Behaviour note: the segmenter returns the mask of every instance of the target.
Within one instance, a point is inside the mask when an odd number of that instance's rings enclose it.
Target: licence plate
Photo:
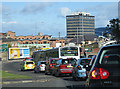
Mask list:
[[[66,66],[69,67],[74,67],[72,66]]]

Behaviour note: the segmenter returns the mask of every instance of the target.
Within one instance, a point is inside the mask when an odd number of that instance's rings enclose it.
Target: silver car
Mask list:
[[[80,59],[76,62],[76,63],[73,68],[72,75],[73,79],[75,80],[82,79],[82,80],[87,78],[86,67],[88,67],[88,66],[90,62],[91,58],[82,58]]]
[[[38,61],[35,65],[34,72],[37,73],[43,71],[45,71],[45,67],[46,61]]]

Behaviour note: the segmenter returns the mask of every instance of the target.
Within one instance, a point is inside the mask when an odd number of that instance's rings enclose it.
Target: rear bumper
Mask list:
[[[89,83],[89,87],[95,87],[93,88],[98,87],[105,87],[112,88],[110,87],[115,88],[120,88],[120,81],[116,82],[106,81],[102,81],[98,80],[100,81],[94,80],[90,80]]]
[[[41,71],[45,71],[45,67],[41,67],[40,70]]]
[[[35,67],[28,68],[26,66],[24,70],[33,70],[34,68]]]
[[[60,73],[64,73],[67,74],[68,72],[68,74],[72,73],[72,69],[60,69]]]
[[[84,70],[77,70],[77,77],[80,78],[86,78],[87,76],[85,68]]]

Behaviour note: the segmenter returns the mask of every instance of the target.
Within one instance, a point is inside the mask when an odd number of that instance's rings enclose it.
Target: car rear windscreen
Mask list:
[[[58,60],[51,60],[51,63],[54,64],[56,64],[54,63]]]
[[[80,63],[81,65],[85,65],[90,63],[91,60],[86,59],[82,59]]]
[[[41,62],[41,64],[46,64],[46,62]]]
[[[33,62],[26,62],[26,64],[33,64]]]
[[[76,59],[63,59],[62,62],[62,64],[74,64],[76,61]]]
[[[103,51],[101,54],[100,60],[101,64],[120,64],[120,47],[115,47],[117,48],[112,48],[104,50]]]

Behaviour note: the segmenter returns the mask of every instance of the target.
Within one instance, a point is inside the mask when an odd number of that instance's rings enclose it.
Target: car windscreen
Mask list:
[[[32,62],[26,62],[26,64],[35,64]]]
[[[74,64],[76,61],[76,59],[63,59],[62,62],[62,64]]]
[[[103,50],[100,57],[100,63],[103,64],[120,64],[120,47],[115,47],[117,48],[111,48]]]
[[[88,65],[90,63],[91,59],[82,59],[80,62],[81,65]]]

